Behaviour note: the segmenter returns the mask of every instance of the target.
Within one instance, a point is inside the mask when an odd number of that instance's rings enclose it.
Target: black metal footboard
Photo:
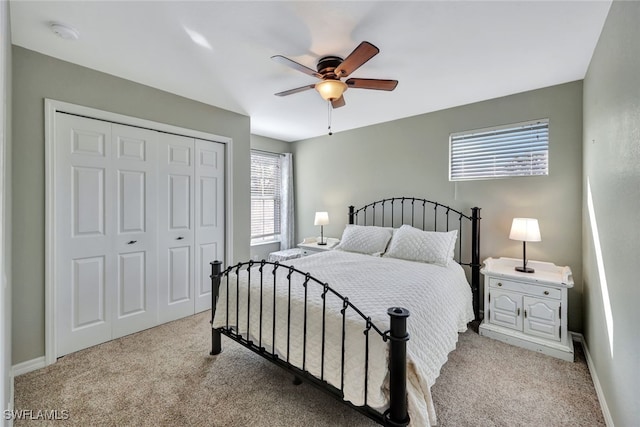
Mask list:
[[[212,326],[214,321],[221,285],[226,287],[226,300],[219,303],[225,304],[227,319],[225,326],[212,329],[212,346],[211,355],[219,354],[222,350],[221,343],[221,333],[293,374],[298,382],[301,379],[323,390],[347,405],[383,425],[392,426],[406,426],[409,422],[406,388],[406,344],[409,338],[406,328],[406,320],[409,315],[408,310],[398,307],[389,308],[387,312],[390,317],[390,329],[385,331],[379,328],[344,296],[316,278],[291,266],[264,261],[259,262],[251,261],[237,264],[224,270],[220,261],[212,261]],[[354,316],[358,316],[363,320],[364,348],[364,378],[363,376],[364,406],[358,406],[344,400],[345,374],[345,343],[347,311]],[[368,405],[368,388],[370,333],[377,334],[385,342],[389,342],[389,408],[382,414]],[[342,301],[341,318],[342,325],[341,346],[341,376],[340,387],[330,384],[325,377],[325,344],[327,301],[328,293]],[[320,376],[316,376],[309,372],[306,361],[308,338],[307,315],[309,288],[320,290],[322,311]],[[292,302],[291,289],[296,286],[304,287],[302,362],[299,367],[289,361]],[[286,337],[286,353],[279,355],[276,349],[276,282],[278,271],[286,275],[288,298],[287,304]],[[263,341],[263,293],[263,286],[268,279],[273,285],[273,312],[271,322],[272,343],[270,350]],[[247,292],[241,296],[246,297],[246,313],[240,311],[240,293],[239,276],[241,272],[247,275]],[[259,320],[259,329],[258,336],[251,337],[251,304],[258,304]],[[251,301],[251,274],[257,275],[259,284],[259,301]],[[247,331],[246,336],[240,331],[241,315],[247,322]],[[235,310],[235,325],[229,323],[229,310]],[[229,300],[230,291],[235,291],[235,308]],[[230,278],[235,275],[235,290],[230,284]],[[269,272],[264,271],[267,265],[272,266]]]

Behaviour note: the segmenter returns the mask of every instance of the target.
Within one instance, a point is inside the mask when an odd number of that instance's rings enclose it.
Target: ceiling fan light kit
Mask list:
[[[315,88],[319,93],[322,98],[327,101],[334,101],[340,98],[347,89],[348,88],[347,84],[339,80],[323,80],[315,85]]]

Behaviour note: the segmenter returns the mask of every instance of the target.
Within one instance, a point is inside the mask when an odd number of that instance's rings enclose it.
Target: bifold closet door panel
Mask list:
[[[55,156],[56,160],[53,185],[55,225],[54,234],[55,304],[57,357],[112,339],[114,295],[111,284],[115,282],[114,236],[115,230],[109,216],[110,201],[114,199],[115,181],[108,178],[115,172],[111,160],[111,124],[104,122],[56,112]]]
[[[55,179],[56,251],[56,301],[57,355],[59,356],[154,326],[158,323],[157,312],[157,276],[156,166],[157,132],[61,113],[56,113],[56,175]]]
[[[114,164],[115,198],[110,208],[111,216],[115,230],[115,295],[113,327],[113,339],[157,325],[158,321],[157,241],[157,163],[158,133],[151,130],[112,124],[112,155]]]
[[[159,183],[158,188],[158,250],[159,318],[161,323],[184,317],[194,313],[194,215],[195,201],[194,166],[195,150],[194,139],[175,135],[160,133],[159,137],[158,170]]]
[[[195,313],[211,309],[211,271],[210,262],[216,260],[224,260],[225,218],[225,149],[224,144],[202,140],[195,140],[196,157],[195,172],[196,192],[195,225],[195,270],[196,274],[195,293]]]

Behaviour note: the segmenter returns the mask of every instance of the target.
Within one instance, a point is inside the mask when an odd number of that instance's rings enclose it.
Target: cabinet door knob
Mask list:
[[[496,284],[498,285],[497,286],[501,287],[502,285],[502,283],[500,282]]]
[[[136,240],[132,240],[126,243],[129,245],[134,244],[138,241]]]
[[[544,295],[549,295],[549,291],[546,290],[542,293],[544,293]]]
[[[179,237],[177,237],[176,240],[182,240],[185,238],[181,236]]]

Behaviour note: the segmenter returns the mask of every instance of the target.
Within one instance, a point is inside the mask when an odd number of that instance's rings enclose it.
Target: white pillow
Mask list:
[[[392,229],[374,226],[347,225],[343,233],[340,243],[336,248],[345,251],[367,254],[379,254],[384,252],[392,235]]]
[[[443,266],[447,266],[453,258],[457,235],[457,230],[446,232],[441,232],[423,231],[408,225],[403,225],[394,233],[388,250],[383,256],[388,257],[435,264]]]

